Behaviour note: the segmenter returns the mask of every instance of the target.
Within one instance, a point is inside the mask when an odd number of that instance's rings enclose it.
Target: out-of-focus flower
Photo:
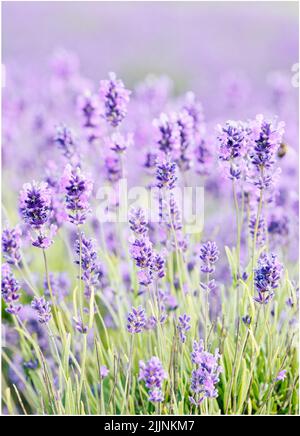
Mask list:
[[[109,373],[109,372],[108,368],[104,365],[101,365],[100,368],[100,375],[101,379],[103,379],[107,377]]]
[[[33,301],[32,299],[31,307],[36,311],[38,315],[38,319],[41,324],[47,324],[50,320],[52,316],[51,313],[51,308],[50,303],[46,301],[44,297],[34,297]]]
[[[179,316],[178,321],[177,328],[179,332],[179,337],[182,343],[185,343],[186,339],[186,337],[185,333],[189,331],[191,328],[191,323],[190,325],[191,317],[186,314],[184,314]]]
[[[67,159],[71,159],[76,155],[77,151],[77,145],[73,131],[65,125],[61,124],[56,127],[56,132],[53,140],[56,145],[60,148],[63,154]]]
[[[16,314],[20,311],[21,306],[14,304],[19,300],[20,296],[19,292],[20,288],[19,282],[15,278],[8,264],[4,263],[2,266],[1,275],[1,293],[4,300],[7,304],[6,312],[12,314]]]
[[[103,104],[104,108],[104,116],[108,123],[115,127],[119,126],[125,117],[127,113],[127,108],[131,92],[125,88],[123,82],[119,79],[117,79],[115,73],[109,73],[109,80],[102,80],[100,83],[100,99]]]
[[[276,378],[276,381],[281,381],[285,380],[286,376],[287,370],[283,370],[279,371],[279,372]]]
[[[21,258],[20,250],[21,240],[21,229],[17,226],[13,228],[7,228],[3,230],[2,235],[2,249],[3,255],[7,263],[14,265],[19,265]]]
[[[117,153],[121,154],[125,152],[127,149],[133,145],[133,135],[131,134],[127,134],[127,136],[125,136],[118,132],[114,132],[111,136],[107,141],[109,148]]]
[[[159,402],[163,401],[164,397],[162,392],[163,382],[167,377],[166,371],[164,369],[158,357],[154,356],[146,362],[142,361],[139,362],[139,380],[143,380],[145,382],[145,386],[149,389],[149,401],[155,402]]]
[[[258,265],[254,272],[254,281],[258,296],[253,299],[260,304],[265,304],[269,303],[272,299],[274,295],[274,291],[278,288],[279,283],[282,269],[282,265],[278,262],[276,256],[272,254],[269,258],[267,254],[262,254],[258,261]]]
[[[73,318],[75,325],[76,330],[80,333],[82,334],[86,334],[88,330],[88,328],[83,322],[81,319]]]
[[[159,134],[158,139],[158,143],[159,149],[167,155],[174,153],[178,156],[179,151],[180,147],[180,131],[179,126],[177,122],[177,117],[175,113],[169,115],[162,113],[159,118],[154,120],[153,123],[157,129]]]
[[[132,307],[132,311],[128,314],[127,319],[127,331],[133,334],[141,333],[144,329],[146,322],[145,309],[141,306],[137,308]]]

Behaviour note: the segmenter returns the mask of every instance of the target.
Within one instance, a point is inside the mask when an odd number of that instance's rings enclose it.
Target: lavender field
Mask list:
[[[2,415],[299,415],[299,393],[298,182],[298,6],[296,2],[13,2],[2,6],[3,35],[2,142],[2,382]]]

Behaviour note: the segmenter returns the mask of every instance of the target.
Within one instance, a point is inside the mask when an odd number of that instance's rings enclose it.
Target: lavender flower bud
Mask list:
[[[162,160],[156,162],[156,171],[157,185],[161,190],[161,188],[165,188],[170,190],[174,188],[177,179],[176,172],[176,167],[177,169],[176,163],[166,159],[162,159]]]
[[[50,217],[51,207],[51,194],[46,183],[42,183],[32,182],[32,184],[24,184],[22,189],[20,193],[20,212],[23,219],[25,223],[29,224],[33,229],[40,230],[43,225],[47,223]]]
[[[20,296],[19,292],[20,288],[19,282],[15,278],[8,264],[4,263],[2,266],[1,290],[2,297],[8,306],[5,310],[10,314],[14,314],[18,313],[21,307],[14,304],[19,300]]]
[[[179,337],[182,343],[185,343],[186,339],[186,337],[185,333],[191,329],[191,323],[190,325],[191,317],[186,314],[184,314],[179,316],[178,321],[177,328],[179,332]]]
[[[149,389],[149,401],[158,402],[163,401],[163,396],[162,391],[163,381],[168,377],[158,357],[154,356],[147,362],[140,361],[139,364],[140,371],[139,372],[139,380],[143,380],[145,382],[145,386]]]

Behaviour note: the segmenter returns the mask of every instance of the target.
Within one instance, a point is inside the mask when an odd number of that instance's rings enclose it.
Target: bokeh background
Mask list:
[[[46,69],[52,52],[61,47],[76,52],[80,59],[82,74],[97,81],[106,75],[108,71],[115,71],[125,79],[127,84],[131,86],[150,72],[169,75],[174,81],[177,91],[183,91],[187,88],[199,90],[207,110],[217,110],[225,83],[237,75],[249,99],[255,90],[255,99],[257,104],[260,89],[265,87],[271,70],[281,71],[287,76],[292,76],[291,68],[298,60],[298,2],[276,2],[7,2],[2,5],[3,35],[3,59],[6,64],[22,62],[23,68]]]

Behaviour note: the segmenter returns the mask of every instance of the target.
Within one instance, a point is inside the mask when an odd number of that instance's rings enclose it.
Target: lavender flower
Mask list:
[[[84,324],[82,320],[80,319],[78,319],[74,317],[73,319],[75,324],[75,327],[78,332],[82,334],[86,334],[88,330],[88,327],[85,325]]]
[[[179,152],[179,156],[175,159],[179,167],[183,171],[187,171],[191,166],[192,161],[191,148],[194,144],[194,127],[193,118],[189,115],[187,111],[183,111],[178,114],[177,119],[177,123],[179,127],[179,141],[180,145]]]
[[[160,189],[163,188],[170,190],[174,188],[177,179],[176,172],[176,167],[177,169],[176,163],[171,161],[167,159],[161,159],[163,160],[158,160],[156,163],[156,171],[157,185]]]
[[[262,245],[265,241],[266,226],[265,222],[264,217],[259,217],[258,224],[257,223],[256,239],[258,244]],[[254,237],[256,226],[257,217],[256,214],[252,214],[249,219],[249,224],[248,224],[251,237],[254,239]]]
[[[38,319],[41,324],[47,324],[50,320],[52,316],[51,313],[51,308],[50,304],[46,301],[44,297],[34,297],[34,298],[31,304],[31,307],[36,311],[38,315]]]
[[[86,238],[84,233],[82,231],[81,236],[81,245],[80,243],[80,239],[77,239],[75,245],[75,250],[78,258],[75,262],[79,265],[81,257],[81,263],[82,275],[81,279],[85,282],[86,287],[85,291],[85,295],[88,297],[91,293],[91,287],[93,286],[100,287],[103,274],[103,270],[99,262],[95,246],[95,241],[91,239]]]
[[[189,331],[191,328],[191,323],[190,325],[191,317],[186,314],[184,314],[179,316],[178,321],[177,328],[179,332],[179,337],[182,343],[185,343],[186,339],[186,337],[185,333]]]
[[[155,119],[153,122],[154,126],[158,129],[159,135],[158,141],[159,149],[167,155],[173,152],[178,157],[180,146],[180,131],[179,126],[177,122],[177,118],[176,114],[172,114],[169,116],[163,113],[161,114],[159,119]]]
[[[51,272],[49,274],[49,280],[52,292],[55,297],[57,297],[58,301],[62,301],[64,297],[68,294],[70,283],[70,282],[66,274],[67,273],[61,273],[55,274]],[[44,288],[45,296],[49,297],[50,295],[50,290],[49,290],[47,277],[45,277],[44,280]]]
[[[108,155],[110,156],[106,156],[104,163],[105,163],[105,168],[107,175],[108,180],[113,183],[115,183],[119,181],[122,177],[122,169],[121,162],[119,156],[112,155],[114,156]]]
[[[121,154],[125,152],[133,143],[133,135],[129,133],[126,137],[118,132],[112,134],[111,138],[109,138],[108,143],[109,146],[111,150],[115,151],[116,153]]]
[[[128,314],[127,319],[127,331],[133,334],[141,333],[145,327],[146,321],[145,311],[143,307],[141,305],[137,308],[132,307],[132,311]]]
[[[162,402],[164,398],[162,391],[163,381],[168,377],[158,357],[154,356],[146,363],[140,360],[139,365],[139,380],[143,380],[145,382],[145,386],[149,389],[149,401],[156,402]]]
[[[66,194],[65,193],[66,208],[68,212],[68,217],[70,222],[76,225],[79,225],[84,223],[86,219],[87,215],[90,211],[89,206],[89,198],[91,194],[93,185],[92,181],[84,175],[79,167],[73,168],[68,164],[65,168],[61,184],[65,190]]]
[[[131,257],[135,260],[136,264],[139,268],[147,268],[151,266],[153,252],[152,247],[152,245],[149,239],[145,237],[146,238],[139,239],[135,239],[131,244],[130,251]]]
[[[17,314],[22,306],[17,306],[15,303],[19,300],[20,296],[19,292],[20,286],[18,282],[15,278],[8,264],[4,263],[2,266],[1,292],[1,293],[4,300],[8,306],[5,310],[11,314]]]
[[[2,235],[2,249],[3,255],[7,262],[8,263],[14,265],[18,265],[21,260],[20,248],[21,242],[21,229],[17,226],[11,229],[7,228],[3,230]]]
[[[164,267],[165,265],[165,261],[161,255],[157,253],[155,254],[153,254],[151,262],[150,269],[153,275],[153,277],[158,278],[156,279],[163,278],[165,275],[165,271]]]
[[[104,365],[101,365],[100,368],[100,375],[101,379],[103,379],[107,377],[109,373],[109,372],[108,368]]]
[[[83,128],[94,130],[94,128],[98,127],[100,118],[100,104],[98,96],[91,93],[91,92],[87,91],[78,97],[77,103],[78,111],[82,120],[82,124]]]
[[[266,254],[262,254],[258,261],[258,266],[254,272],[254,281],[258,296],[253,299],[260,304],[265,304],[269,303],[272,299],[274,295],[274,290],[278,288],[281,273],[282,269],[282,265],[278,262],[275,255],[271,254],[270,259]]]
[[[243,318],[242,316],[242,320],[244,324],[248,326],[250,325],[252,320],[251,316],[247,315],[246,314]]]
[[[276,173],[274,170],[274,166],[278,150],[282,141],[282,137],[284,132],[284,123],[282,122],[276,124],[270,121],[265,120],[262,115],[258,115],[253,123],[251,131],[252,139],[254,144],[253,149],[249,152],[251,164],[252,162],[253,174],[249,173],[249,178],[260,190],[263,189],[269,188],[273,182],[274,176]]]
[[[188,92],[185,97],[185,101],[183,107],[183,108],[188,114],[192,119],[193,123],[193,129],[195,134],[198,135],[203,133],[204,127],[204,118],[203,107],[201,103],[197,98],[193,92]]]
[[[61,149],[63,154],[66,158],[71,159],[76,153],[77,145],[75,140],[73,131],[64,125],[62,124],[56,127],[56,133],[54,137],[54,143]]]
[[[197,365],[196,369],[192,371],[191,385],[191,389],[195,397],[190,398],[191,402],[196,405],[200,405],[205,398],[215,398],[219,395],[215,385],[219,382],[219,375],[222,371],[222,368],[219,364],[220,355],[217,348],[214,355],[204,350],[203,339],[199,343],[194,340],[193,349],[191,356],[192,362]]]
[[[51,194],[46,183],[42,183],[32,182],[32,184],[24,184],[22,189],[20,193],[20,212],[23,219],[27,224],[34,229],[39,230],[47,223],[50,217],[51,209]]]
[[[144,212],[142,208],[132,208],[130,212],[129,222],[130,226],[130,229],[134,232],[136,236],[146,235],[148,231],[148,223],[145,216]]]
[[[129,101],[130,91],[126,89],[122,81],[117,79],[115,73],[109,73],[109,80],[104,80],[100,82],[100,99],[102,100],[104,107],[104,115],[107,121],[111,126],[115,127],[119,126],[125,117],[127,113],[127,108]]]
[[[279,371],[279,372],[276,378],[276,381],[281,381],[285,380],[286,376],[287,370],[283,370]]]
[[[201,271],[205,273],[212,273],[215,269],[214,265],[217,261],[219,257],[219,251],[215,242],[207,241],[209,242],[204,243],[200,248],[200,258],[202,261]]]

